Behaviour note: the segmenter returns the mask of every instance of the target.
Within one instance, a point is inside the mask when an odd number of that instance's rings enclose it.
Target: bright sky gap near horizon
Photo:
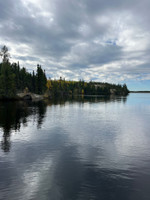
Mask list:
[[[35,70],[38,63],[45,69],[48,77],[55,78],[63,77],[69,80],[78,80],[83,79],[86,81],[95,81],[115,83],[126,83],[130,90],[150,90],[150,25],[149,21],[150,17],[150,0],[110,0],[81,0],[77,1],[73,0],[11,0],[0,0],[0,47],[6,45],[9,49],[11,56],[11,61],[15,62],[19,61],[21,66],[25,67],[30,71]]]

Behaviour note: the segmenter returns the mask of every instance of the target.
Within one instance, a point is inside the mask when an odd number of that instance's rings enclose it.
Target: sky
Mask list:
[[[150,0],[144,0],[69,0],[0,0],[0,47],[6,45],[11,55],[11,62],[15,62],[19,61],[22,67],[26,67],[28,71],[36,70],[37,64],[40,64],[46,72],[48,78],[57,79],[61,76],[67,80],[78,80],[82,79],[86,81],[96,81],[120,84],[126,83],[130,90],[150,90],[150,25],[149,21],[150,17]]]

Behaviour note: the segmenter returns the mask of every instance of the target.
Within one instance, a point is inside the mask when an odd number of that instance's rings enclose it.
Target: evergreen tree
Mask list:
[[[16,95],[16,91],[15,78],[15,74],[13,73],[9,62],[5,63],[4,62],[1,69],[0,82],[0,96],[3,97],[10,98]]]
[[[1,58],[2,56],[2,63],[6,63],[10,61],[9,60],[10,55],[8,51],[8,48],[4,45],[1,50],[0,53]]]
[[[8,48],[5,46],[3,46],[1,50],[0,54],[2,58],[2,62],[0,70],[0,97],[3,97],[10,98],[14,96],[15,96],[16,92],[15,81],[15,75],[12,70],[11,63],[10,65],[9,60],[10,54],[8,52]]]
[[[36,76],[37,80],[37,93],[39,94],[43,94],[46,90],[47,79],[46,78],[45,71],[43,71],[40,65],[37,65],[37,72]]]

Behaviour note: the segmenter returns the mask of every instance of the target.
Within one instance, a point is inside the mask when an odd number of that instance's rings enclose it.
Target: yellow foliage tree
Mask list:
[[[47,80],[47,84],[46,85],[49,91],[52,87],[51,80]]]

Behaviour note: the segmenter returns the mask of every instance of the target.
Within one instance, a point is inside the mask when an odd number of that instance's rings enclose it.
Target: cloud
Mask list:
[[[32,70],[34,65],[36,65],[36,61],[42,65],[47,70],[48,76],[55,77],[60,74],[64,77],[75,79],[80,78],[91,80],[106,81],[109,74],[109,80],[117,82],[134,79],[137,75],[144,79],[143,73],[150,74],[150,58],[149,54],[150,38],[149,14],[150,2],[147,0],[142,1],[137,0],[129,1],[124,1],[114,0],[109,2],[102,0],[92,0],[94,1],[87,0],[75,1],[71,0],[51,1],[45,0],[44,2],[40,0],[16,0],[15,3],[10,0],[0,1],[0,45],[8,45],[12,57],[12,61],[16,61],[19,59],[21,64]],[[93,69],[95,72],[93,75]]]

